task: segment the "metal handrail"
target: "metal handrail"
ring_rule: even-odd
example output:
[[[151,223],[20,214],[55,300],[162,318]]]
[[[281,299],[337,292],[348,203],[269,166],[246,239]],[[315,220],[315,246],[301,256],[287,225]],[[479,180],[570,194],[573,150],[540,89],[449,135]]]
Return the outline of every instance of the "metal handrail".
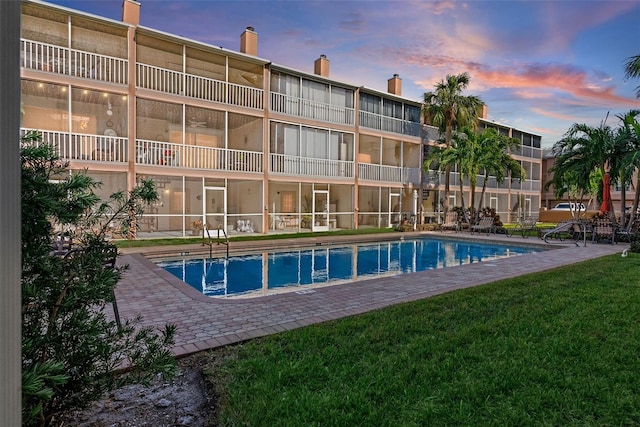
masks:
[[[226,256],[228,260],[229,254],[229,239],[221,224],[219,224],[217,231],[218,234],[216,243],[219,245],[222,244],[226,245]],[[213,258],[212,253],[213,244],[212,237],[210,231],[205,222],[203,230],[203,238],[208,238],[208,241],[203,241],[202,245],[209,246],[210,254],[209,258]],[[220,231],[222,231],[224,238],[224,242],[221,243],[220,238]]]

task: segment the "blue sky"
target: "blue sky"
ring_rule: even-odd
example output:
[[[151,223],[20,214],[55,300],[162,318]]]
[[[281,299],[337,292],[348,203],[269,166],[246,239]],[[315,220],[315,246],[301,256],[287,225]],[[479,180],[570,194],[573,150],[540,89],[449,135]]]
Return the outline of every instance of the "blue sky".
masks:
[[[634,91],[640,80],[624,80],[624,63],[630,56],[640,54],[640,0],[576,1],[569,0],[509,1],[276,1],[193,1],[141,0],[141,25],[232,50],[238,51],[240,35],[246,26],[252,26],[259,35],[259,56],[278,64],[312,73],[314,60],[324,53],[330,61],[330,77],[345,82],[386,92],[388,79],[398,73],[402,80],[402,96],[418,101],[448,74],[470,73],[471,83],[465,94],[479,96],[488,106],[488,119],[542,135],[544,146],[550,146],[560,138],[574,122],[598,126],[610,112],[607,124],[617,125],[616,115],[640,107]],[[54,0],[53,3],[117,20],[121,19],[121,0],[66,1]]]

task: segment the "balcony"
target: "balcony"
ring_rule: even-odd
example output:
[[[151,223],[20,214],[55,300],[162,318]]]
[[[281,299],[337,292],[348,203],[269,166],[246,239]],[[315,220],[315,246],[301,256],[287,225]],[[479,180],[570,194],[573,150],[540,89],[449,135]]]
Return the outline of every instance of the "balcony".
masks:
[[[399,167],[374,164],[364,163],[358,163],[359,180],[364,180],[380,182],[381,181],[388,182],[403,183],[402,174],[403,176],[403,168]]]
[[[422,124],[418,123],[381,115],[364,111],[360,111],[360,126],[367,128],[388,132],[416,137],[421,137]]]
[[[128,61],[124,59],[67,48],[50,44],[21,39],[21,68],[83,78],[124,85],[128,84]]]
[[[263,171],[262,165],[263,157],[262,153],[249,151],[178,144],[148,140],[136,140],[136,165],[160,166],[207,170],[254,173],[259,173]]]
[[[263,90],[198,76],[144,64],[137,63],[136,68],[136,83],[137,87],[155,91],[215,102],[244,107],[258,110],[263,109]]]
[[[347,108],[290,96],[278,93],[272,92],[270,99],[270,107],[271,111],[287,115],[337,124],[346,125],[354,125],[355,111],[353,108]]]
[[[350,179],[354,177],[354,162],[337,160],[311,158],[278,154],[270,154],[270,172],[276,174],[280,174],[311,177],[332,178],[346,178]]]
[[[46,144],[52,146],[56,155],[62,160],[67,161],[96,161],[101,162],[123,164],[128,161],[128,139],[125,137],[110,137],[106,136],[53,131],[41,131],[34,129],[21,128],[21,137],[30,132],[38,132],[41,136],[40,141],[33,141],[37,145]]]

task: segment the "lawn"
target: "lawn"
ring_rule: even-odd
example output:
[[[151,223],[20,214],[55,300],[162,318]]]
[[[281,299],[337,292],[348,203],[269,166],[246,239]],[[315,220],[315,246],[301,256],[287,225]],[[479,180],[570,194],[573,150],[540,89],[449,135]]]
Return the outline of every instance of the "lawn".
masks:
[[[205,370],[214,387],[219,425],[276,426],[425,426],[532,425],[567,426],[640,425],[640,254],[623,258],[618,255],[403,304],[357,316],[298,329],[211,351]]]

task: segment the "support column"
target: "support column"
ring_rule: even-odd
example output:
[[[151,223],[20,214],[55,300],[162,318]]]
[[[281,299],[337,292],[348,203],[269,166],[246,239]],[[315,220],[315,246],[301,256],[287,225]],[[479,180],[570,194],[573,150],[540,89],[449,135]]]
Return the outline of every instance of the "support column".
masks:
[[[0,1],[0,80],[0,168],[0,228],[2,235],[0,242],[0,269],[3,281],[0,291],[0,395],[0,426],[18,426],[22,424],[21,417],[21,286],[20,282],[21,270],[21,199],[19,139],[20,107],[20,41],[21,1]]]

